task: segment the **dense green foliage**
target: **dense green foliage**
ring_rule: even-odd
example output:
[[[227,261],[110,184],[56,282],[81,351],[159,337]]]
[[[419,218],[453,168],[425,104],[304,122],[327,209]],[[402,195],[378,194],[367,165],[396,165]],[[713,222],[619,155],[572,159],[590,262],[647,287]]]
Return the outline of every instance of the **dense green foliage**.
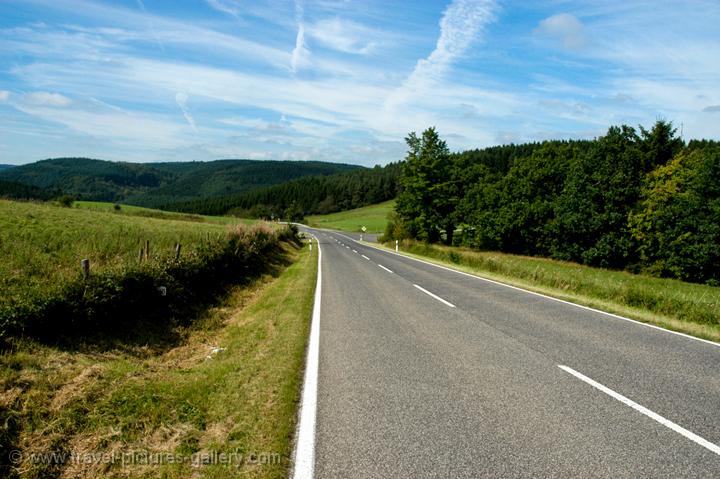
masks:
[[[13,181],[8,181],[0,180],[0,198],[31,200],[41,200],[46,201],[57,195],[57,192],[53,192],[33,186]]]
[[[618,269],[643,270],[654,274],[714,284],[720,280],[720,256],[717,252],[720,236],[720,205],[718,185],[720,177],[720,143],[708,141],[683,143],[670,123],[659,120],[650,131],[626,126],[611,127],[605,135],[592,141],[551,141],[527,145],[513,145],[451,155],[433,128],[426,130],[420,138],[412,133],[407,139],[409,148],[400,182],[402,190],[398,198],[397,217],[391,220],[386,231],[386,238],[412,237],[432,242],[442,239],[446,242],[518,254],[544,256],[591,265]],[[460,237],[453,239],[453,230],[460,231]]]
[[[83,158],[61,158],[41,161],[0,171],[0,180],[16,182],[49,190],[58,190],[82,200],[117,202],[153,207],[168,203],[234,194],[281,183],[306,176],[325,175],[359,169],[357,165],[351,165],[317,162],[234,160],[222,160],[207,162],[132,163],[105,161]]]
[[[377,166],[371,169],[361,169],[325,176],[305,177],[277,185],[244,193],[188,202],[164,205],[165,209],[183,212],[216,215],[228,213],[241,217],[260,218],[281,218],[295,220],[309,214],[324,214],[352,209],[393,199],[397,193],[397,179],[400,173],[400,164],[392,163],[383,167]]]
[[[8,169],[13,167],[15,165],[1,164],[0,165],[0,171]]]

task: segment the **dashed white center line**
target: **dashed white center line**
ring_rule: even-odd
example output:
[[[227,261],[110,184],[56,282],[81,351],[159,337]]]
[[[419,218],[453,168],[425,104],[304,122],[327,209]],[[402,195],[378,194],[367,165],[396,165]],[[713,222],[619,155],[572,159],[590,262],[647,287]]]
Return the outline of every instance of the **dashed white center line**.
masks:
[[[364,255],[360,255],[367,260],[370,260],[370,258]]]
[[[353,249],[352,251],[355,253],[358,253],[357,250]]]
[[[350,247],[348,246],[344,246],[347,248],[345,249],[350,249]]]
[[[605,386],[582,374],[567,366],[562,365],[558,365],[559,368],[601,391],[644,415],[645,415],[705,448],[720,456],[720,446],[716,445],[652,411],[624,396]]]
[[[380,264],[378,264],[379,267],[392,274],[394,272],[392,271],[386,267]]]
[[[429,291],[416,284],[413,284],[413,286],[423,292],[437,300],[445,304],[450,307],[455,308],[455,307],[456,306],[449,302]]]

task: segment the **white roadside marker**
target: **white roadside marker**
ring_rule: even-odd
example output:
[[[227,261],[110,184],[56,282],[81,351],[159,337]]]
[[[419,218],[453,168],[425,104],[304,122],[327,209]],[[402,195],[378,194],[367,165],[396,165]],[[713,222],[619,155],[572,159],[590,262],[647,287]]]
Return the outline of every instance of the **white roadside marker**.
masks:
[[[450,307],[455,308],[455,307],[456,306],[449,302],[429,291],[416,284],[413,284],[413,286],[423,292],[437,300],[445,304]]]
[[[716,445],[654,412],[607,387],[580,373],[567,366],[562,365],[558,365],[559,368],[601,391],[646,416],[669,428],[712,452],[720,456],[720,446]]]

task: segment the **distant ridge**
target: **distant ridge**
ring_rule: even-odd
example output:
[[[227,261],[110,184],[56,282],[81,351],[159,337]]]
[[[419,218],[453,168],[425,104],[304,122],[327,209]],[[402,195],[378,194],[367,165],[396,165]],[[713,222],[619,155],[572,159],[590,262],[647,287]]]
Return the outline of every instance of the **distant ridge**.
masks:
[[[0,180],[18,183],[48,190],[58,190],[84,200],[119,202],[152,207],[173,202],[194,200],[241,193],[278,184],[308,176],[322,176],[365,168],[355,165],[310,161],[273,161],[230,159],[202,162],[139,163],[117,162],[85,158],[56,158],[8,168],[0,168]]]
[[[6,170],[10,168],[14,167],[14,165],[4,164],[0,164],[0,171]]]

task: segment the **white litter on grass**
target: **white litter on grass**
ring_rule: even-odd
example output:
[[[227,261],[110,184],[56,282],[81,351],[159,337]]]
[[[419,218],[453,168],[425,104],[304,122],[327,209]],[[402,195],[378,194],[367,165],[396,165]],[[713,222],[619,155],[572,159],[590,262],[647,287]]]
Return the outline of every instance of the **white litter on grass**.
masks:
[[[205,357],[208,359],[212,359],[213,355],[224,351],[228,348],[216,347],[211,347],[210,353],[211,354]]]

